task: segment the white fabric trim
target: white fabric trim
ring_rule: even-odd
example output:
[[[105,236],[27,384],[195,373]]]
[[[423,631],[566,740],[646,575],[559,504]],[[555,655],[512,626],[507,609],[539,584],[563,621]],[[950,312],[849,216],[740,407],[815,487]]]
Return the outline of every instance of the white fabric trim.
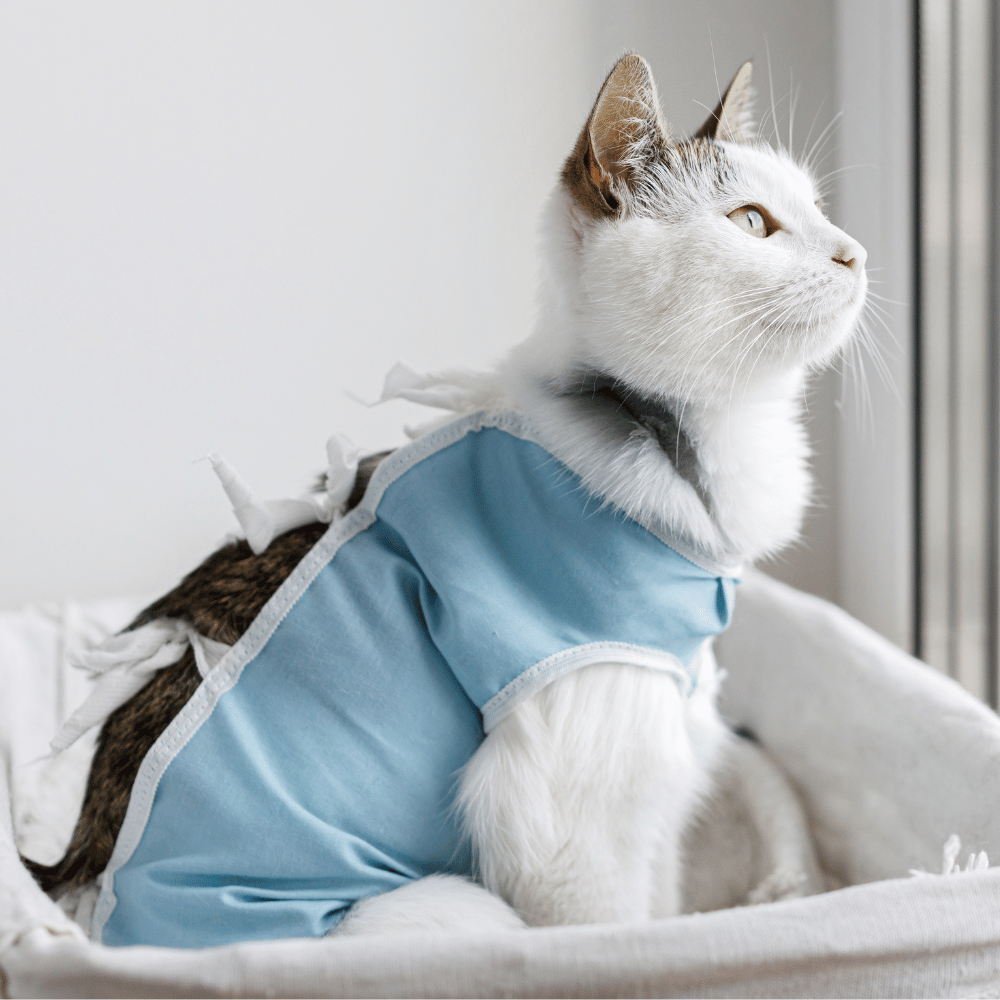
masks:
[[[667,652],[620,642],[595,642],[563,650],[537,663],[518,676],[487,702],[482,711],[484,731],[490,732],[517,704],[562,676],[584,667],[604,663],[619,663],[638,666],[670,674],[677,680],[683,694],[690,696],[697,683],[696,677],[674,656]]]
[[[394,399],[402,399],[433,408],[451,410],[457,413],[468,413],[474,408],[476,395],[471,388],[451,383],[441,376],[418,372],[402,362],[397,362],[386,376],[379,403]],[[719,562],[692,544],[676,536],[659,525],[634,519],[665,544],[700,568],[722,577],[737,578],[742,574],[742,564],[738,562],[730,564]],[[537,431],[529,430],[531,422],[522,416],[524,432],[516,435],[540,446],[573,471],[570,464],[556,455],[552,448]],[[412,437],[420,436],[407,428],[407,432]]]
[[[247,663],[256,656],[302,593],[344,542],[369,526],[374,519],[369,510],[360,507],[333,525],[270,599],[250,627],[205,679],[188,702],[150,749],[140,768],[133,786],[126,815],[103,879],[102,890],[94,911],[91,933],[92,940],[100,941],[103,928],[113,909],[116,901],[113,890],[114,873],[130,858],[140,840],[149,816],[156,787],[166,768],[210,715],[221,695],[235,685]]]
[[[536,444],[550,454],[550,449],[527,416],[519,412],[510,410],[494,411],[482,410],[456,419],[422,437],[384,460],[379,466],[368,488],[365,499],[373,498],[372,511],[376,507],[384,491],[393,481],[418,462],[462,437],[466,433],[489,427],[496,427],[520,439]],[[666,532],[662,527],[636,521],[661,542],[695,565],[709,573],[728,578],[738,578],[743,570],[742,564],[724,564],[716,561],[687,542]],[[397,459],[407,462],[386,481],[382,482],[380,475],[384,470],[396,469]],[[428,444],[432,445],[419,453],[419,457],[411,458],[413,450]],[[446,435],[446,440],[442,444],[439,435]],[[553,460],[565,465],[563,461],[553,456]],[[628,516],[619,511],[620,517]]]
[[[664,544],[698,567],[714,575],[734,579],[740,578],[744,570],[743,563],[724,564],[715,560],[688,542],[678,536],[672,535],[657,526],[637,521]]]

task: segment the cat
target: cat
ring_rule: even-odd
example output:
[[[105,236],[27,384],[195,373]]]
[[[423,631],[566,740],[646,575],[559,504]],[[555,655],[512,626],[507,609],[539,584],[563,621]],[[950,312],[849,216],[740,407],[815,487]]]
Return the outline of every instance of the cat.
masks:
[[[540,448],[555,476],[545,496],[576,496],[593,527],[626,524],[639,562],[650,547],[677,557],[718,616],[687,657],[611,656],[606,642],[567,672],[552,672],[504,705],[459,771],[451,814],[469,858],[376,895],[359,894],[351,907],[330,917],[318,932],[361,933],[417,927],[497,927],[651,919],[682,909],[682,836],[726,763],[756,752],[734,739],[714,708],[719,683],[710,635],[726,624],[737,567],[776,552],[796,539],[811,490],[799,407],[807,374],[832,360],[851,336],[866,298],[865,250],[823,216],[813,180],[788,154],[759,142],[751,117],[751,65],[743,64],[705,125],[689,140],[675,140],[664,121],[651,71],[642,57],[628,52],[607,76],[545,211],[542,297],[536,332],[488,374],[442,374],[425,384],[460,387],[459,418],[442,421],[416,445],[461,424],[468,436],[502,430],[522,448]],[[109,716],[101,731],[79,820],[64,858],[51,867],[26,862],[46,891],[63,892],[90,884],[108,867],[149,751],[196,694],[206,690],[192,649]],[[208,639],[235,646],[334,530],[315,523],[284,532],[258,555],[243,541],[224,546],[131,624],[135,631],[163,619],[182,620]],[[408,452],[363,459],[341,525],[360,515]],[[799,875],[760,899],[816,891],[815,867],[800,844]],[[608,607],[627,617],[629,592],[605,591]],[[776,808],[798,809],[788,792]],[[454,872],[475,871],[476,883]]]

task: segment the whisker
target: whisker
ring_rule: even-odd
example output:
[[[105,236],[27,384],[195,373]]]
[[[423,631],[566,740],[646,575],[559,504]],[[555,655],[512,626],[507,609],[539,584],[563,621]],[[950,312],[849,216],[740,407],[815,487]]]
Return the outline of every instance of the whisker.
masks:
[[[713,69],[717,89],[718,103],[721,104],[722,100],[722,96],[721,87],[718,75],[717,64],[714,48],[714,42],[712,36],[711,27],[709,27],[710,46],[712,55]]]
[[[806,137],[803,149],[808,149],[811,136],[826,100],[825,96],[821,101]]]
[[[757,364],[766,351],[769,344],[780,331],[782,322],[786,316],[790,314],[795,307],[796,303],[793,296],[789,296],[789,303],[786,307],[769,325],[772,329],[764,343],[758,351],[744,382],[744,391],[741,406],[745,404],[745,397],[749,384],[750,379]]]
[[[817,186],[825,184],[830,179],[848,171],[859,169],[863,167],[873,168],[875,164],[863,163],[860,164],[853,164],[834,169],[817,178],[815,182]]]
[[[884,302],[898,306],[903,306],[908,304],[901,300],[897,300],[886,297],[874,292],[869,289],[866,297],[875,299],[880,302]],[[869,281],[869,284],[881,284],[884,282],[875,282]]]
[[[713,360],[734,341],[740,338],[746,338],[751,329],[749,326],[745,329],[737,332],[718,348],[701,364],[695,377],[689,380],[687,376],[690,366],[690,361],[686,367],[680,381],[690,385],[689,394],[682,400],[682,404],[678,418],[678,423],[682,420],[684,411],[692,400],[695,387],[700,384],[701,378]],[[768,309],[773,310],[773,303],[764,303],[756,308],[749,310],[737,319],[742,319],[754,313],[763,311],[766,319]]]
[[[770,92],[772,116],[774,123],[774,129],[772,133],[775,139],[778,149],[781,150],[780,134],[778,131],[778,124],[777,113],[775,107],[775,102],[773,84],[773,79],[769,48],[769,42],[765,36],[766,57],[767,59],[769,90]]]
[[[858,339],[851,342],[852,352],[857,359],[857,367],[855,371],[858,377],[859,398],[858,402],[861,412],[859,421],[861,428],[863,440],[873,441],[875,425],[874,413],[869,381],[860,342]]]
[[[788,137],[788,150],[790,155],[794,155],[793,150],[793,139],[794,117],[799,94],[794,85],[794,71],[790,67],[790,103],[789,114]]]
[[[844,112],[837,112],[828,124],[820,133],[814,143],[812,148],[804,155],[802,162],[804,167],[812,172],[815,165],[815,159],[825,143],[828,139],[831,131],[836,125]]]

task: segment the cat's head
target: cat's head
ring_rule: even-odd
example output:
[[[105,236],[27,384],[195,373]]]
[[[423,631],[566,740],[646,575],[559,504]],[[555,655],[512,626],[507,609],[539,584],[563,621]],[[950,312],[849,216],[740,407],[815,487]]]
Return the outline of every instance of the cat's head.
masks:
[[[547,341],[538,360],[553,378],[572,379],[581,368],[613,377],[644,396],[722,404],[735,395],[763,394],[802,370],[829,361],[853,333],[866,294],[865,249],[824,217],[813,178],[791,156],[760,141],[750,118],[751,64],[744,63],[707,123],[690,139],[673,138],[661,112],[656,87],[648,64],[635,53],[623,56],[608,76],[564,169],[548,215],[542,326]]]

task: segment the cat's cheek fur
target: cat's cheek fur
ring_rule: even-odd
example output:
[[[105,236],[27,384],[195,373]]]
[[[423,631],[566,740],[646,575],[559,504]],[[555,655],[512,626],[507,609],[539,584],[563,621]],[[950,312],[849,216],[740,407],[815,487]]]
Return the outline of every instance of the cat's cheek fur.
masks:
[[[680,913],[680,839],[696,805],[709,790],[711,776],[730,738],[714,707],[714,661],[708,643],[700,653],[704,687],[688,699],[672,676],[629,664],[600,664],[573,671],[523,701],[492,731],[461,774],[456,804],[474,849],[479,877],[485,886],[509,902],[529,925],[638,921]]]
[[[772,384],[794,367],[821,366],[841,348],[853,331],[864,297],[865,279],[841,273],[831,259],[830,239],[823,245],[785,238],[782,232],[765,241],[746,235],[725,217],[701,211],[686,221],[668,223],[658,218],[638,217],[595,226],[577,252],[578,282],[587,307],[573,312],[577,342],[569,351],[599,370],[612,372],[642,394],[723,407],[734,397],[775,394]]]

